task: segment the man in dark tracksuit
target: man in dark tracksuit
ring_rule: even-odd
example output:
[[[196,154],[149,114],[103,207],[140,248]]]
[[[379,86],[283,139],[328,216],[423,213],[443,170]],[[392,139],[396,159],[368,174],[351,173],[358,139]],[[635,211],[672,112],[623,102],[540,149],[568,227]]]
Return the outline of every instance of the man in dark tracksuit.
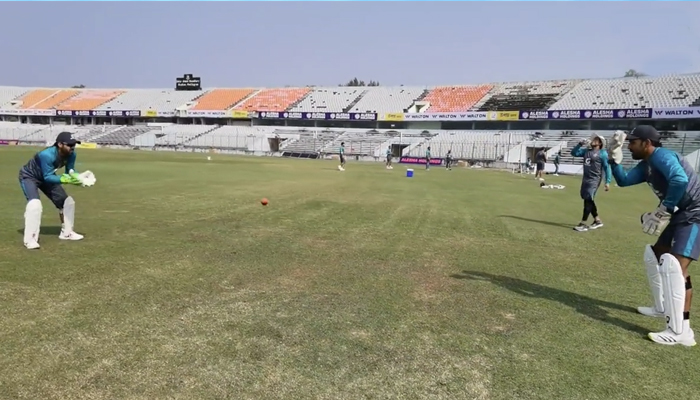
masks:
[[[61,184],[81,184],[75,169],[76,155],[74,151],[75,145],[82,143],[73,138],[71,132],[62,132],[58,136],[54,145],[36,153],[19,171],[19,182],[27,202],[25,213],[24,245],[29,249],[39,249],[38,243],[42,211],[43,210],[39,192],[43,192],[52,202],[58,210],[62,224],[62,228],[59,238],[63,240],[82,240],[83,236],[73,232],[75,207],[75,203],[72,197],[67,195]],[[56,175],[56,170],[65,167],[65,174],[60,176]]]
[[[545,164],[547,160],[546,155],[546,153],[544,149],[542,149],[537,152],[535,156],[536,166],[536,174],[535,178],[538,179],[543,180],[543,176],[545,167]]]
[[[583,140],[570,151],[573,157],[583,157],[584,161],[584,168],[580,194],[584,202],[583,216],[581,222],[572,229],[581,232],[602,227],[603,224],[599,217],[597,207],[594,201],[595,195],[602,181],[603,173],[605,176],[605,190],[608,191],[610,182],[612,177],[611,168],[608,162],[608,155],[603,138],[599,136],[595,136],[588,147],[588,140]],[[593,216],[594,220],[593,224],[588,227],[587,222],[589,215]]]

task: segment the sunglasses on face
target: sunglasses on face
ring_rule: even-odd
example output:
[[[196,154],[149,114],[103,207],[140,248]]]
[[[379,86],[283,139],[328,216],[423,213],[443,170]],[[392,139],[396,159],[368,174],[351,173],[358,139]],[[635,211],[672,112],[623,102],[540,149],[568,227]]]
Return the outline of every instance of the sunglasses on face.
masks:
[[[76,144],[72,144],[62,143],[63,145],[68,147],[71,148],[75,148]]]

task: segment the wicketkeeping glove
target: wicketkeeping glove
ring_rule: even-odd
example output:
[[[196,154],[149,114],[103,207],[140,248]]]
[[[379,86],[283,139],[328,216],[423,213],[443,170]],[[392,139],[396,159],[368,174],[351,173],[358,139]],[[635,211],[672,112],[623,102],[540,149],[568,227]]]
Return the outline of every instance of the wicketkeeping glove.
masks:
[[[83,184],[79,177],[78,174],[64,174],[60,176],[60,182],[63,184],[69,184],[79,185]]]
[[[83,187],[93,186],[96,182],[96,178],[94,174],[90,171],[85,171],[79,175],[79,178]]]
[[[643,214],[641,218],[643,232],[649,235],[660,235],[670,221],[672,214],[667,211],[665,206],[661,205],[653,212]]]
[[[608,153],[609,157],[617,164],[621,163],[623,159],[622,147],[626,138],[626,132],[618,130],[613,135],[610,141],[609,140]]]

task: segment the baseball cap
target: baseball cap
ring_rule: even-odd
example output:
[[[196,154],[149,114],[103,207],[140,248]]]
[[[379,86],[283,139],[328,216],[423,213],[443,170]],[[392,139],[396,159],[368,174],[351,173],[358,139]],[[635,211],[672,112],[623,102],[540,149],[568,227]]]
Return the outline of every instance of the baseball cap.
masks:
[[[56,143],[63,143],[67,145],[72,146],[76,144],[81,144],[81,141],[77,140],[73,138],[73,134],[70,132],[65,131],[60,133],[59,134],[56,138]]]
[[[649,125],[639,125],[630,132],[627,136],[627,140],[649,140],[652,142],[657,143],[661,141],[661,137],[657,130],[653,126]]]

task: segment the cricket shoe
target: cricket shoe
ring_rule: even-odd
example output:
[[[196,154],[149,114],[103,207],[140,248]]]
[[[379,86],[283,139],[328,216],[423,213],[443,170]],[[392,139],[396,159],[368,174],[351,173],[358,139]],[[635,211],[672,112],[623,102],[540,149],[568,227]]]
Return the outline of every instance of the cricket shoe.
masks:
[[[670,329],[667,329],[661,332],[653,332],[648,334],[649,339],[656,343],[667,345],[676,345],[678,344],[689,347],[697,345],[694,337],[694,332],[691,328],[683,331],[685,332],[679,335],[674,332]]]
[[[593,230],[603,227],[605,225],[600,221],[596,221],[588,227],[588,229]]]
[[[33,242],[26,243],[24,244],[27,249],[31,250],[35,249],[39,249],[40,247],[39,243],[36,241],[31,241]]]
[[[651,317],[654,317],[663,318],[665,313],[657,311],[654,307],[649,307],[641,306],[637,308],[637,310],[640,314]]]
[[[78,241],[83,239],[85,237],[82,235],[78,234],[74,232],[67,232],[63,230],[62,230],[59,236],[59,239],[64,240]]]
[[[579,224],[572,229],[579,232],[585,232],[589,229],[587,225],[581,223]]]

